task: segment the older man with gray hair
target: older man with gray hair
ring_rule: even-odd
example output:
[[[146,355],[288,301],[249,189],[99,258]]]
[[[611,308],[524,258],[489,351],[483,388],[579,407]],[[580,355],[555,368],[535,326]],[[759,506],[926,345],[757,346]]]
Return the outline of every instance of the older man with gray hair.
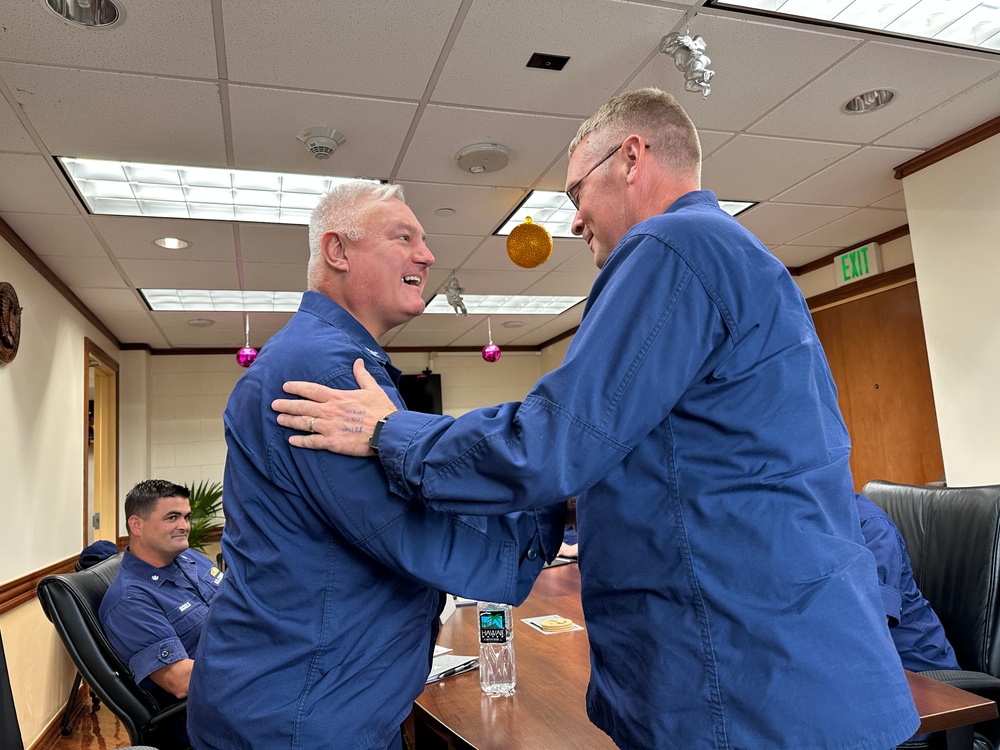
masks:
[[[297,313],[266,345],[234,389],[224,414],[228,451],[225,474],[223,553],[228,565],[225,582],[212,607],[196,658],[188,702],[189,734],[195,749],[334,747],[380,750],[401,747],[400,728],[428,675],[445,590],[472,598],[521,603],[545,560],[555,557],[562,534],[562,507],[490,518],[467,518],[414,505],[392,495],[377,464],[367,460],[292,449],[287,440],[292,431],[277,424],[270,405],[288,379],[308,379],[344,388],[353,384],[352,363],[360,358],[400,410],[405,408],[394,385],[399,376],[377,339],[424,311],[422,295],[433,259],[422,229],[397,186],[355,181],[333,188],[313,211],[307,288]]]

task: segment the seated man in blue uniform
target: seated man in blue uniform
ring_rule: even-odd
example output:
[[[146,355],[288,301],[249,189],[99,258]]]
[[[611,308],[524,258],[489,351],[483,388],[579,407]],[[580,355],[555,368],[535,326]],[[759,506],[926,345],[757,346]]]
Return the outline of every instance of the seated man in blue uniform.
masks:
[[[905,544],[892,519],[880,508],[867,498],[859,494],[856,498],[862,533],[866,546],[875,556],[882,601],[893,641],[905,669],[915,672],[934,670],[960,670],[955,653],[945,634],[942,624],[928,601],[924,599],[915,582]]]
[[[587,699],[588,717],[622,748],[821,748],[885,750],[912,736],[920,722],[881,607],[873,557],[862,545],[849,460],[850,446],[828,365],[801,293],[787,271],[762,243],[721,209],[714,194],[700,189],[701,150],[693,123],[673,97],[653,88],[616,95],[584,124],[571,144],[566,194],[577,209],[571,228],[587,242],[600,269],[562,366],[544,376],[523,401],[472,411],[456,419],[399,412],[360,366],[355,371],[362,390],[334,391],[322,382],[285,384],[286,392],[313,400],[278,399],[279,423],[301,430],[311,423],[317,434],[293,436],[293,445],[372,456],[372,442],[393,490],[417,507],[486,514],[527,508],[576,495],[583,605],[591,648],[591,676]]]
[[[160,689],[177,698],[187,697],[194,655],[210,603],[218,592],[223,575],[206,556],[187,547],[191,512],[188,488],[164,480],[152,479],[139,482],[127,495],[124,505],[130,542],[124,553],[119,573],[102,600],[99,613],[102,626],[118,656],[128,666],[139,686],[155,692]]]
[[[424,311],[422,295],[434,257],[425,244],[424,232],[396,186],[356,181],[333,188],[316,207],[311,218],[308,287],[297,313],[266,345],[234,389],[224,414],[228,450],[224,483],[226,582],[214,604],[197,654],[188,705],[188,727],[192,744],[199,749],[335,748],[373,750],[401,747],[400,725],[426,684],[445,591],[471,598],[520,604],[545,561],[554,558],[561,539],[565,505],[493,518],[468,518],[411,504],[390,494],[384,475],[373,461],[292,449],[270,406],[287,379],[312,379],[341,387],[353,385],[352,363],[359,358],[391,396],[396,409],[405,409],[395,386],[399,376],[377,339]]]

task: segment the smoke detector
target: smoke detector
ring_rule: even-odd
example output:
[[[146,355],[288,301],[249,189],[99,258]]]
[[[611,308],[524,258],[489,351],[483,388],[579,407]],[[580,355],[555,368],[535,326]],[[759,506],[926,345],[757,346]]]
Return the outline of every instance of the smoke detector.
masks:
[[[479,143],[465,147],[456,154],[457,165],[463,170],[473,174],[485,174],[501,170],[509,164],[510,150],[501,144],[491,143]]]
[[[297,136],[298,140],[304,143],[314,158],[319,159],[328,159],[335,151],[337,147],[346,141],[346,136],[333,128],[325,127],[313,127],[304,131]]]

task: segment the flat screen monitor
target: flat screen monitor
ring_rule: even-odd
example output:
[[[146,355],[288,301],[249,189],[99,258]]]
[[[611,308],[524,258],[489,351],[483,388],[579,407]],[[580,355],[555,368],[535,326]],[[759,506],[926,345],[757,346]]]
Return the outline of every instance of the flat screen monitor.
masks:
[[[432,373],[428,374],[423,373],[418,375],[402,375],[399,380],[398,389],[402,398],[408,409],[424,413],[435,414],[442,414],[442,402],[441,375]]]

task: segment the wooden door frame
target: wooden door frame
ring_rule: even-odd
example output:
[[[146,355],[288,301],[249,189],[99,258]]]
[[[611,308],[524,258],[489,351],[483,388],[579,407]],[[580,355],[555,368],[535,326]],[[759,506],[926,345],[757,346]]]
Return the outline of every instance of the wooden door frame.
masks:
[[[83,546],[88,545],[90,520],[88,507],[90,474],[89,461],[89,396],[91,364],[96,363],[101,386],[95,385],[94,413],[95,427],[94,462],[94,509],[100,509],[104,512],[113,507],[110,526],[105,524],[102,517],[101,533],[94,538],[117,540],[119,532],[118,474],[119,460],[119,362],[85,336],[83,427],[84,472],[83,476],[82,541]]]

